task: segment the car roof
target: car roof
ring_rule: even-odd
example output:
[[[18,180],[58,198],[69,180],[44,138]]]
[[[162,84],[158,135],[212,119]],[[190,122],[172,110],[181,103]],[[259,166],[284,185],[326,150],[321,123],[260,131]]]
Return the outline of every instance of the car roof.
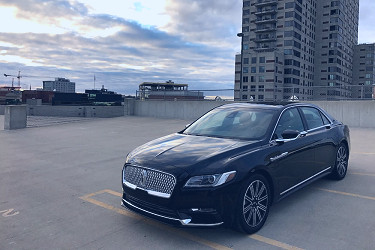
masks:
[[[316,107],[315,105],[307,103],[291,102],[283,102],[255,103],[242,102],[240,103],[236,103],[226,104],[219,107],[222,108],[248,108],[267,109],[280,110],[286,108],[286,107],[297,106],[312,106]]]

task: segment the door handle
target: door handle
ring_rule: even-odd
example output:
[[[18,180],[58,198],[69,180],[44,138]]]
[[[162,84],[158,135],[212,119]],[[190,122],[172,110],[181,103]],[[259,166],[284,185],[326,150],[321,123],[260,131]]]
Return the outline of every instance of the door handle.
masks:
[[[289,153],[287,152],[285,152],[281,154],[274,157],[272,157],[271,156],[270,161],[273,162],[277,160],[287,156]]]

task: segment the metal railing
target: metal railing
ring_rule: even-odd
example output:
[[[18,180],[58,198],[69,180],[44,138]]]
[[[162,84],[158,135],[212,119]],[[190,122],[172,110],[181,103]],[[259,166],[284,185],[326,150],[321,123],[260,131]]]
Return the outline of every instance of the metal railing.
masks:
[[[248,86],[248,89],[220,89],[198,90],[176,91],[157,91],[158,93],[151,91],[148,92],[136,91],[136,99],[143,100],[200,100],[247,101],[267,102],[272,101],[333,101],[341,100],[345,101],[356,100],[375,100],[375,85],[360,85],[338,86],[303,86],[299,85],[273,88],[273,84],[265,82],[262,88],[255,84]],[[247,98],[242,98],[245,94]]]

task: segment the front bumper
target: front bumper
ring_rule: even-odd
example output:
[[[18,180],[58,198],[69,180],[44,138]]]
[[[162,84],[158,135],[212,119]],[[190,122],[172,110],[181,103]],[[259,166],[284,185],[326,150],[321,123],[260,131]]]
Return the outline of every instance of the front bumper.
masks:
[[[184,218],[175,218],[152,212],[142,208],[138,207],[130,202],[124,199],[122,199],[122,201],[121,205],[126,208],[130,210],[138,213],[151,218],[170,224],[178,226],[195,226],[199,227],[204,226],[218,226],[224,223],[224,222],[213,223],[209,224],[209,223],[202,224],[192,223],[192,217],[187,216],[183,219]]]
[[[144,200],[139,199],[124,192],[121,205],[126,208],[134,212],[165,223],[177,226],[190,226],[203,227],[218,226],[224,223],[223,219],[218,210],[212,208],[201,208],[175,209],[171,209],[167,207],[153,203],[148,202]]]
[[[171,174],[152,169],[143,168],[139,169],[135,169],[129,168],[129,179],[124,178],[125,173],[123,169],[122,187],[123,191],[122,200],[122,206],[130,210],[145,216],[170,224],[180,226],[218,226],[224,223],[231,222],[233,218],[233,207],[238,189],[239,185],[235,180],[217,187],[205,188],[185,188],[184,185],[188,179],[184,172],[179,174],[175,179],[175,184],[171,185]],[[134,186],[132,183],[138,183]]]

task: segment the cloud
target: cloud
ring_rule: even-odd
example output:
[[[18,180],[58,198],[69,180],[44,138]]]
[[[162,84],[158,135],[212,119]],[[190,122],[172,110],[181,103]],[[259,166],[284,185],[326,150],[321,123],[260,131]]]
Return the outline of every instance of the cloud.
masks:
[[[189,1],[181,0],[168,0],[167,3],[166,11],[171,17],[171,22],[163,28],[169,32],[180,35],[186,39],[217,47],[232,47],[236,44],[240,44],[236,35],[240,31],[242,18],[241,12],[242,10],[242,1],[240,0],[227,1],[221,0],[204,0],[206,1],[194,0]]]
[[[75,21],[74,26],[62,34],[42,33],[32,30],[27,33],[12,33],[6,32],[0,33],[0,67],[8,74],[16,74],[19,69],[23,75],[37,76],[28,78],[22,78],[23,84],[35,86],[41,86],[42,81],[52,77],[66,77],[76,82],[78,91],[93,87],[93,75],[96,74],[97,86],[103,84],[108,88],[122,93],[133,94],[138,87],[138,84],[144,81],[155,81],[162,82],[170,79],[176,82],[189,83],[193,89],[203,88],[208,89],[233,87],[234,48],[225,46],[213,46],[189,36],[171,32],[150,26],[145,26],[137,22],[107,14],[90,14],[82,4],[77,6],[65,1],[54,1],[56,10],[54,14],[62,18],[74,17]],[[24,6],[32,6],[31,1],[27,1],[26,5],[18,8],[17,14],[26,17],[20,12],[35,13],[34,18],[38,18],[52,7],[48,5],[45,9],[38,7],[29,9]],[[102,36],[95,36],[86,35],[110,29],[114,30]],[[51,22],[60,27],[54,20],[52,13],[48,13]],[[15,6],[23,1],[13,1],[6,4]],[[9,60],[10,56],[18,60]],[[11,79],[2,79],[6,82]],[[63,7],[58,7],[59,3]]]
[[[373,12],[375,9],[375,4],[374,0],[360,0],[360,10],[359,31],[359,43],[374,43],[375,41],[375,31],[373,25],[375,22],[375,17]]]
[[[17,17],[24,19],[35,19],[44,21],[48,20],[52,21],[59,17],[67,17],[82,16],[87,15],[88,11],[87,7],[83,4],[76,1],[56,0],[1,0],[0,4],[3,6],[12,7],[16,7],[18,11],[17,12]]]

